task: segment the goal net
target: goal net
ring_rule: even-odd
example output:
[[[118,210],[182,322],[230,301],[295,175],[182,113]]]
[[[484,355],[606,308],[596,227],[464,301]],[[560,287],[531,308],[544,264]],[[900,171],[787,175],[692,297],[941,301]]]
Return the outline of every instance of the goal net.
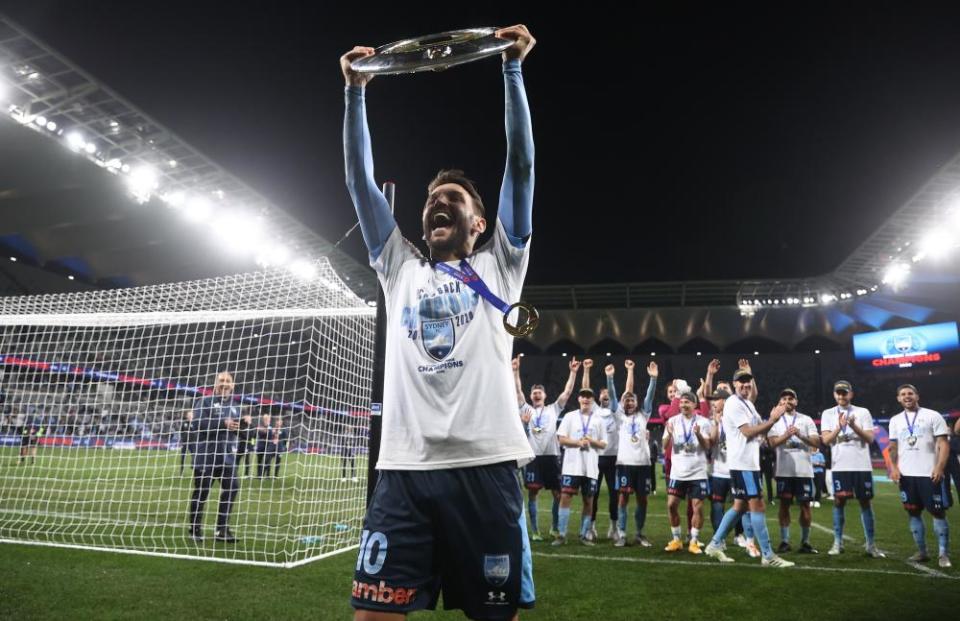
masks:
[[[375,311],[346,287],[325,259],[300,276],[280,269],[189,282],[67,294],[0,298],[0,541],[61,546],[276,566],[295,566],[356,546],[364,511]],[[190,504],[198,481],[193,464],[214,470],[197,537],[191,537]],[[226,521],[237,541],[227,542],[214,537],[224,489],[235,490]],[[215,380],[229,372],[235,385],[229,396],[213,395]],[[233,414],[240,429],[226,431],[224,419]]]

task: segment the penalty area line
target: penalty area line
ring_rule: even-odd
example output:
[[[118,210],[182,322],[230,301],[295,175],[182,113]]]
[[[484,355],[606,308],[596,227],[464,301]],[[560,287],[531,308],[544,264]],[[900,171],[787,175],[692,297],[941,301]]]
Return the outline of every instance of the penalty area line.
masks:
[[[533,556],[544,558],[556,558],[649,564],[705,567],[763,569],[769,571],[775,571],[770,568],[764,568],[759,562],[751,563],[719,563],[631,557],[611,557],[592,555],[534,552]],[[960,576],[954,576],[926,568],[922,568],[934,572],[927,575],[914,572],[878,569],[869,569],[838,567],[796,565],[783,571],[790,571],[794,570],[822,572],[849,573],[905,576],[925,579],[930,577],[953,580],[959,580]]]

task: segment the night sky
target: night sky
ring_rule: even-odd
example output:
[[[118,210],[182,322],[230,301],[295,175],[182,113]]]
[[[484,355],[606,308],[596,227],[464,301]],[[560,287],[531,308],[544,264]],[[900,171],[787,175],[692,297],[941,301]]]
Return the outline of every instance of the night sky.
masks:
[[[960,148],[960,15],[865,4],[859,8],[799,3],[774,10],[744,6],[707,9],[671,1],[635,8],[597,3],[375,3],[75,2],[4,2],[0,10],[331,241],[337,240],[356,219],[343,182],[342,144],[343,84],[337,57],[355,44],[378,45],[402,38],[460,27],[525,23],[539,41],[524,66],[537,146],[533,252],[528,284],[812,276],[831,270]],[[504,159],[502,87],[498,61],[490,59],[438,74],[379,77],[367,89],[378,180],[398,183],[398,220],[407,237],[419,238],[419,215],[428,181],[440,167],[461,167],[476,180],[489,209],[496,201]],[[365,251],[357,233],[343,247],[365,263]]]

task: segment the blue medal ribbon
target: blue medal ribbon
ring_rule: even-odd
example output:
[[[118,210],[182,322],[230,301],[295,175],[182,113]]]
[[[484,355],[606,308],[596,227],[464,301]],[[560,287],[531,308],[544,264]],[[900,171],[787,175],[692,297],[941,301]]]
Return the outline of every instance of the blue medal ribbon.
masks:
[[[688,444],[691,443],[693,432],[693,427],[695,423],[695,415],[691,420],[691,424],[688,432],[685,422],[685,417],[681,416],[681,423],[683,431],[684,437],[684,444]]]
[[[469,264],[465,258],[460,263],[460,269],[455,268],[442,262],[433,263],[435,268],[456,279],[466,285],[496,308],[506,315],[511,310],[511,305],[505,302],[492,292],[475,271]]]
[[[588,433],[591,420],[593,415],[593,411],[592,410],[587,419],[586,424],[581,423],[582,427],[582,433],[581,438],[588,437]],[[581,414],[581,422],[582,420],[582,412]]]
[[[904,411],[905,420],[907,425],[909,436],[914,437],[915,435],[914,431],[914,427],[916,423],[916,420],[919,414],[919,408],[914,415],[913,421],[911,423],[909,416],[909,412],[905,410]]]

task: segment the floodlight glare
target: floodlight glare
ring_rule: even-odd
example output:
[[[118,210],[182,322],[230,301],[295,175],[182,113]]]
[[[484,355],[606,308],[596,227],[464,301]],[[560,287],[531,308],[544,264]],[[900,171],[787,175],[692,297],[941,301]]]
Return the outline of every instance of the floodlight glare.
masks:
[[[148,202],[152,195],[159,185],[157,172],[151,166],[143,165],[131,170],[127,181],[129,189],[134,199],[140,204]]]
[[[178,190],[164,195],[163,200],[172,207],[179,208],[185,205],[186,197],[183,191]]]
[[[230,252],[239,253],[245,251],[256,245],[262,229],[262,223],[246,214],[239,213],[226,216],[218,222],[217,229],[222,240]]]
[[[209,200],[201,196],[195,196],[187,200],[184,213],[188,220],[195,222],[201,222],[209,218],[213,212],[213,205]]]
[[[81,150],[84,146],[86,142],[83,136],[78,132],[71,132],[66,135],[66,140],[68,147],[75,151]]]
[[[34,118],[34,123],[41,127],[46,125],[48,119],[44,116],[40,115]]]
[[[305,260],[300,259],[292,263],[290,267],[291,272],[296,276],[305,280],[309,280],[316,276],[316,266]]]
[[[288,247],[280,243],[275,243],[262,248],[259,252],[256,260],[259,265],[266,267],[282,266],[288,262],[290,258],[290,251]]]
[[[92,142],[89,142],[85,144],[84,148],[87,153],[91,155],[95,154],[97,150],[97,148],[96,144]]]
[[[956,244],[952,236],[942,229],[937,229],[928,233],[921,241],[921,251],[923,255],[935,259],[940,259],[946,256],[955,248]]]
[[[893,263],[884,271],[883,284],[888,284],[895,287],[903,283],[909,275],[910,269],[908,265],[903,263]]]
[[[48,121],[46,124],[46,129],[52,132],[57,130],[57,126],[56,122],[52,121]]]

